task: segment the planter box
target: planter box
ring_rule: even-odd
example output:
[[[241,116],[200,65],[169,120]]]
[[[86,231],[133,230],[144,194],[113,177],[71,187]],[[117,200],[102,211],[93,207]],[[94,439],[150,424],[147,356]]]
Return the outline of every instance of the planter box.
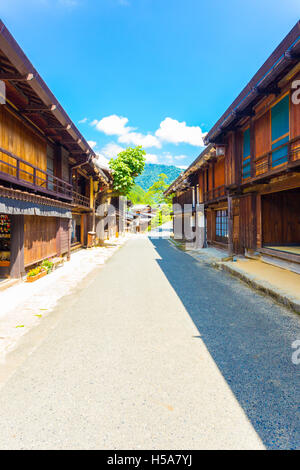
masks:
[[[41,272],[35,276],[28,277],[26,278],[26,282],[32,283],[33,282],[34,282],[39,279],[47,275],[47,271],[43,271]]]
[[[10,265],[10,261],[0,261],[0,267],[9,267]]]

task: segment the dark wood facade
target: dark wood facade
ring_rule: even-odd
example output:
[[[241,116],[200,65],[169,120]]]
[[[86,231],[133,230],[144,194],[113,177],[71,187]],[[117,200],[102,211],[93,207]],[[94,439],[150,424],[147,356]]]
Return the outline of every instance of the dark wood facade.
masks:
[[[278,47],[208,134],[205,140],[209,145],[185,172],[171,186],[167,192],[175,194],[175,201],[186,199],[193,188],[198,194],[198,202],[205,204],[206,224],[206,239],[208,244],[215,244],[228,249],[229,254],[244,254],[256,256],[262,253],[288,260],[300,261],[300,94],[299,90],[300,70],[300,22],[293,29]]]
[[[74,229],[78,236],[75,245],[87,246],[88,230],[93,230],[93,220],[95,193],[103,190],[110,185],[109,177],[94,165],[95,154],[41,78],[6,28],[0,21],[0,79],[5,85],[5,102],[0,105],[0,278],[5,276],[20,277],[26,269],[48,257],[70,255]],[[76,225],[76,220],[80,220],[79,229]]]

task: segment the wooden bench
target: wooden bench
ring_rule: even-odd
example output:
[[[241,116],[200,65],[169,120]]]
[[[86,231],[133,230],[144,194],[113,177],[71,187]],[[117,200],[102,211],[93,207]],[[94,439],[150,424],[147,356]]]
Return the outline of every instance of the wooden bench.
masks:
[[[53,262],[53,270],[54,270],[61,265],[63,265],[65,261],[66,260],[62,257],[56,257],[52,259],[51,260],[52,264]]]

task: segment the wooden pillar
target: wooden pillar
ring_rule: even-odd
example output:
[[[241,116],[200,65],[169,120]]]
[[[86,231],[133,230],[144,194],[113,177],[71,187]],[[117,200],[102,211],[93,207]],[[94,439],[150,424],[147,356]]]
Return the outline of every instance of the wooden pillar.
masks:
[[[251,196],[251,221],[252,225],[251,244],[251,249],[256,250],[257,248],[257,209],[256,205],[257,201],[257,196],[254,192]]]
[[[212,242],[216,241],[216,210],[211,210],[211,227],[210,234],[211,242],[214,243]]]
[[[57,256],[61,256],[61,240],[62,230],[61,223],[61,219],[57,217],[56,222],[57,220],[56,231],[56,250]]]
[[[238,131],[235,135],[234,150],[235,171],[235,182],[238,186],[241,184],[242,180],[242,168],[243,150],[242,146],[243,140],[242,133]]]
[[[257,194],[256,199],[256,220],[257,228],[256,241],[256,245],[257,249],[262,248],[263,244],[262,224],[262,209],[261,198],[261,194]]]
[[[69,219],[68,222],[68,243],[67,260],[69,261],[71,257],[71,240],[72,224],[72,219]]]
[[[81,218],[81,232],[80,236],[81,240],[80,241],[83,246],[84,244],[85,228],[85,217],[82,213]]]
[[[229,194],[227,199],[228,201],[228,255],[231,256],[233,255],[233,211],[232,198]]]
[[[10,268],[10,277],[17,279],[21,277],[25,273],[24,262],[24,215],[15,215],[11,217],[11,245]]]
[[[56,145],[55,150],[55,155],[54,162],[55,168],[54,166],[55,176],[57,177],[61,179],[62,179],[62,149],[60,145]]]
[[[256,170],[255,157],[256,153],[255,142],[255,122],[252,117],[250,121],[250,149],[251,171],[251,177],[255,177],[256,175]]]

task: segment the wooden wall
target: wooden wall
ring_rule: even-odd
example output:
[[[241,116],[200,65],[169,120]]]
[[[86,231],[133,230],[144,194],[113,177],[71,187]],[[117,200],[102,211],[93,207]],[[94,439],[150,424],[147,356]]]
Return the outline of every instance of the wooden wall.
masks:
[[[271,143],[270,120],[270,111],[268,111],[265,113],[255,121],[254,129],[255,133],[255,157],[258,157],[271,150]]]
[[[1,147],[13,153],[19,157],[46,171],[47,167],[46,142],[37,134],[24,124],[21,120],[16,117],[4,106],[0,106],[0,147]],[[0,164],[0,171],[16,176],[16,171],[4,164]],[[0,159],[4,161],[15,165],[15,160],[1,153],[0,154]],[[21,172],[21,177],[27,181],[32,181],[32,177]],[[21,165],[21,169],[28,171],[31,171],[29,167],[25,165]],[[43,177],[43,175],[38,173],[38,176]]]
[[[262,196],[261,203],[262,209],[262,237],[263,245],[300,244],[300,188],[291,190],[278,192]]]
[[[57,255],[57,242],[56,238],[57,234],[57,219],[53,217],[25,216],[24,219],[24,261],[25,267],[38,262],[43,259]]]
[[[71,241],[71,232],[69,229],[69,219],[58,218],[56,219],[57,223],[56,244],[56,251],[58,256],[68,253]]]
[[[256,232],[257,228],[256,217],[256,195],[253,193],[247,195],[240,198],[239,203],[239,252],[243,252],[247,249],[256,249],[256,238],[257,240]]]
[[[299,136],[300,134],[300,104],[293,104],[291,98],[290,103],[290,138],[293,139]],[[296,160],[300,159],[300,141],[295,141],[291,146],[292,150],[297,149],[297,150],[292,156],[292,160]],[[300,77],[297,78],[300,79]]]
[[[225,160],[226,159],[222,158],[215,163],[214,174],[214,184],[215,188],[216,188],[225,184]]]
[[[214,185],[213,187],[213,168],[211,164],[208,169],[208,190],[209,190],[213,189]]]
[[[291,91],[290,108],[290,138],[292,139],[300,135],[300,104],[294,104],[292,101],[292,93]],[[293,80],[300,80],[300,74],[296,75],[298,76],[293,77]],[[299,93],[297,93],[297,97],[299,100]]]
[[[214,215],[213,211],[206,211],[206,218],[207,236],[207,242],[212,242],[214,239],[215,238],[213,234],[215,225],[214,220]]]
[[[198,175],[199,193],[199,202],[202,203],[203,203],[204,199],[204,188],[203,181],[204,181],[203,177],[203,173],[201,170]]]
[[[240,246],[239,239],[239,232],[240,228],[239,223],[239,199],[233,199],[232,203],[233,207],[233,252],[236,253],[243,253],[243,252]]]
[[[234,133],[230,132],[227,137],[226,142],[227,144],[226,148],[225,161],[225,184],[228,185],[234,184],[236,179],[236,173],[235,175],[236,170],[235,163],[235,138]]]

